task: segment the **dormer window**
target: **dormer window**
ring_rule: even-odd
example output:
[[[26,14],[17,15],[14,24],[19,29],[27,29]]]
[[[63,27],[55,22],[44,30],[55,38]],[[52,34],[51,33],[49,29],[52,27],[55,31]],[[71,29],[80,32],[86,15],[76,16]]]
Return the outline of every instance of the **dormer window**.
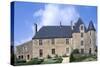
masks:
[[[69,39],[66,39],[66,44],[69,44]]]
[[[83,37],[83,33],[81,33],[81,37]]]
[[[83,26],[81,26],[81,30],[83,30]]]

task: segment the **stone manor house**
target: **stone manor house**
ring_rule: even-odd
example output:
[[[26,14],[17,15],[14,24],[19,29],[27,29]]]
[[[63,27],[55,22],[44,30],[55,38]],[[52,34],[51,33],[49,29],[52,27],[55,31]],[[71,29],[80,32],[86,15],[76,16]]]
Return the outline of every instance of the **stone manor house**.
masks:
[[[61,56],[65,55],[69,56],[74,49],[78,49],[80,53],[85,54],[95,54],[96,52],[95,53],[96,45],[96,30],[94,26],[92,21],[90,21],[88,26],[87,28],[80,17],[77,22],[74,24],[72,24],[72,21],[70,26],[67,26],[61,25],[61,22],[59,26],[43,26],[38,32],[37,29],[37,24],[35,24],[35,34],[31,41],[29,41],[18,46],[16,46],[16,55],[18,59],[23,60],[29,61],[30,60],[33,58],[46,58],[49,54],[52,57],[56,55]]]

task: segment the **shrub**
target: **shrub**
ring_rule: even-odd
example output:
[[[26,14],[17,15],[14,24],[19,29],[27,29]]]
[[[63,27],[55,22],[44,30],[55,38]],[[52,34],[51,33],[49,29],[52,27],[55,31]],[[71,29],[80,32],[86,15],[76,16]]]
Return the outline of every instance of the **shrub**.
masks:
[[[75,59],[73,55],[73,53],[71,53],[70,58],[70,62],[76,61],[75,60]]]
[[[61,63],[63,59],[61,58],[63,57],[59,56],[57,54],[53,57],[56,59],[53,59],[57,61],[54,63]]]
[[[28,64],[40,64],[45,60],[43,59],[34,58],[30,61],[26,63]]]
[[[72,53],[73,54],[79,54],[79,50],[78,49],[74,49]]]
[[[17,60],[16,63],[26,63],[26,61],[24,60]]]
[[[58,57],[57,53],[54,57],[54,58],[58,58]]]
[[[64,57],[68,57],[65,53],[63,56]]]
[[[62,58],[60,55],[59,57],[55,59],[57,60],[56,63],[61,63],[63,59]]]
[[[53,58],[49,55],[47,55],[47,57],[48,59]]]

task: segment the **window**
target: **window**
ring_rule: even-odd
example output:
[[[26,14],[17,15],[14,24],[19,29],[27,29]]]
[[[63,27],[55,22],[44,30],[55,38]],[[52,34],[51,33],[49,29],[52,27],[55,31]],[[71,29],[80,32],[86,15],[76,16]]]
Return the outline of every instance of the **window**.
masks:
[[[84,52],[84,49],[81,49],[81,54],[85,53]]]
[[[18,59],[20,59],[20,56],[18,56]]]
[[[83,37],[83,33],[81,33],[81,37]]]
[[[27,57],[28,61],[30,57],[28,54]]]
[[[28,51],[27,47],[23,47],[24,50],[23,51],[27,52]]]
[[[55,54],[55,49],[52,49],[52,54]]]
[[[83,26],[81,26],[81,30],[83,30]]]
[[[69,39],[66,39],[66,44],[69,44]]]
[[[39,51],[39,56],[42,57],[43,55],[43,50],[41,48]]]
[[[23,55],[22,54],[21,59],[23,59]]]
[[[83,45],[83,41],[81,41],[81,45]]]
[[[91,54],[91,48],[89,48],[89,54]]]
[[[66,53],[69,53],[69,48],[66,48]]]
[[[90,40],[90,45],[91,43],[91,38]]]
[[[42,45],[42,40],[39,40],[39,45]]]
[[[55,44],[55,42],[53,38],[51,42],[53,43],[51,44]]]
[[[90,37],[91,35],[91,30],[90,32]]]

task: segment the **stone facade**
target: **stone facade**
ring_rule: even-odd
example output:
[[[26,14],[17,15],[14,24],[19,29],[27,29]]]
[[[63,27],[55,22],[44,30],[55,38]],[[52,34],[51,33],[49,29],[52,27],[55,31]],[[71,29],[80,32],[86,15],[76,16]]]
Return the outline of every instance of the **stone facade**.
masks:
[[[84,24],[80,24],[79,29],[80,32],[76,32],[72,33],[72,37],[70,38],[63,37],[61,38],[49,38],[37,39],[33,39],[30,41],[16,47],[16,54],[17,58],[19,58],[21,60],[27,60],[27,61],[32,59],[33,58],[47,58],[48,55],[52,57],[54,57],[56,55],[62,56],[65,55],[69,56],[74,49],[78,49],[80,53],[85,54],[95,54],[96,44],[96,31],[91,29],[93,28],[90,27],[90,30],[86,31],[85,30]],[[73,31],[73,28],[72,29]]]
[[[17,48],[16,51],[16,55],[18,59],[23,60],[27,60],[27,61],[31,60],[31,59],[33,56],[32,52],[33,54],[33,46],[32,48],[33,44],[32,46],[32,41],[28,41],[30,42],[27,42],[23,44],[16,47]]]

